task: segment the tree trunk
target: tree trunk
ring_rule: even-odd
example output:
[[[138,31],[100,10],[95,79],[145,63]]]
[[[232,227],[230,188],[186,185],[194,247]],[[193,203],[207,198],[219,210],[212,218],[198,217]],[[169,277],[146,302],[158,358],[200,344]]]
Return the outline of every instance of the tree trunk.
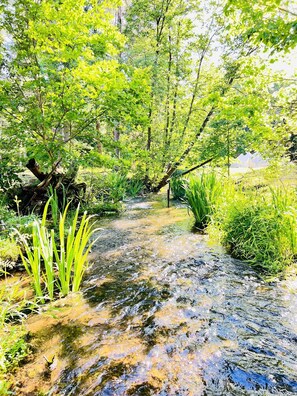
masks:
[[[33,174],[36,178],[42,182],[43,181],[47,178],[48,174],[43,173],[40,169],[40,167],[39,165],[33,157],[32,159],[30,159],[26,165],[26,166]]]
[[[169,180],[172,175],[178,167],[185,159],[190,152],[198,138],[202,133],[207,125],[215,109],[214,105],[209,111],[203,122],[201,126],[196,134],[195,138],[188,146],[182,154],[179,160],[177,161],[171,166],[158,184],[152,191],[157,192],[168,183]]]
[[[114,131],[114,140],[117,144],[119,142],[120,138],[120,133],[116,128]],[[120,151],[119,147],[116,147],[115,152],[117,158],[120,158]]]
[[[153,188],[153,192],[157,192],[163,187],[167,184],[170,178],[177,168],[181,165],[188,155],[194,146],[200,136],[204,131],[215,111],[218,105],[213,105],[208,112],[194,138],[188,145],[178,160],[174,164],[170,166],[168,170],[156,187]],[[224,97],[226,93],[232,85],[236,77],[239,67],[240,66],[236,66],[230,76],[230,72],[226,74],[227,80],[227,84],[222,90],[221,97]]]

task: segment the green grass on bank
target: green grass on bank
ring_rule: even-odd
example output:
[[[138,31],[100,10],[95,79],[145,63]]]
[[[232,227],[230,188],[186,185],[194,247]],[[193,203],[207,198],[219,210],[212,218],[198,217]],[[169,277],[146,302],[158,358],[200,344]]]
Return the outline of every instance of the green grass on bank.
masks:
[[[204,225],[211,238],[221,242],[234,257],[247,261],[257,269],[267,274],[275,274],[286,271],[290,267],[294,266],[297,256],[297,183],[296,170],[290,166],[286,173],[281,169],[273,174],[274,169],[263,169],[257,172],[251,172],[231,178],[223,177],[217,177],[217,190],[221,193],[213,195],[214,184],[201,182],[206,178],[213,179],[212,173],[207,176],[197,176],[186,182],[186,196],[187,202],[195,217],[196,224],[199,224],[199,213],[205,212],[205,218]],[[192,196],[199,196],[195,201]]]

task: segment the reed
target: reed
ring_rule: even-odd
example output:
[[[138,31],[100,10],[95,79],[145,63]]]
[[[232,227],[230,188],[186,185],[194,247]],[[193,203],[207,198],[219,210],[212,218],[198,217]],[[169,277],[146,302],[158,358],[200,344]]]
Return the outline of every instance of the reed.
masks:
[[[25,268],[32,279],[37,298],[44,304],[45,298],[49,299],[53,299],[57,289],[63,296],[67,295],[70,291],[75,292],[79,290],[83,275],[87,266],[87,258],[94,241],[90,242],[92,236],[96,230],[91,226],[90,221],[91,217],[85,212],[80,220],[79,215],[79,205],[76,210],[75,214],[69,227],[67,225],[67,217],[70,203],[67,204],[65,210],[60,215],[58,227],[58,236],[54,229],[49,230],[47,227],[47,214],[52,197],[47,202],[44,209],[42,219],[34,223],[32,229],[32,245],[21,235],[22,244],[24,249],[24,254],[20,248],[21,257]]]
[[[195,218],[195,226],[201,230],[205,229],[211,218],[212,213],[213,214],[216,202],[218,200],[222,190],[221,184],[218,180],[214,173],[203,173],[198,177],[194,177],[190,178],[188,185],[185,191],[185,197],[187,204],[189,208],[192,212]]]

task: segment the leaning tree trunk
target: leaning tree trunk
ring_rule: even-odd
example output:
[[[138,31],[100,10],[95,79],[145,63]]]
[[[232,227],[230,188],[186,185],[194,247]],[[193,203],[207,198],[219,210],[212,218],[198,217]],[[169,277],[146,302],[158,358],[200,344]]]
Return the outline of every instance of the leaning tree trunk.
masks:
[[[214,113],[217,108],[217,105],[213,105],[208,112],[203,121],[194,138],[188,145],[177,161],[172,165],[169,168],[156,187],[153,188],[153,192],[157,192],[166,185],[169,181],[172,175],[183,162],[191,151],[198,139],[202,134],[206,128]],[[236,77],[239,66],[236,66],[233,71],[231,75],[226,75],[227,82],[226,86],[222,90],[221,97],[224,97],[232,85]],[[207,160],[206,163],[210,162],[210,160]]]

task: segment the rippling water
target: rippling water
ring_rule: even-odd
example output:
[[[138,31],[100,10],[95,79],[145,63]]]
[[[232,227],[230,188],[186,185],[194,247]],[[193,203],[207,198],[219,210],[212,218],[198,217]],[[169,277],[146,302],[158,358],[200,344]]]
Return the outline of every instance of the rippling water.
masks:
[[[118,395],[177,395],[181,396],[218,395],[297,395],[297,284],[293,282],[266,284],[245,264],[231,258],[218,249],[212,249],[207,244],[207,237],[191,232],[192,220],[184,208],[166,208],[161,199],[156,202],[134,200],[120,218],[103,221],[93,253],[94,264],[84,285],[83,300],[68,304],[68,310],[46,318],[46,328],[40,329],[40,318],[32,318],[30,328],[43,355],[51,349],[56,358],[46,383],[50,390],[49,395],[93,395],[111,396]],[[45,375],[41,368],[39,375]]]

